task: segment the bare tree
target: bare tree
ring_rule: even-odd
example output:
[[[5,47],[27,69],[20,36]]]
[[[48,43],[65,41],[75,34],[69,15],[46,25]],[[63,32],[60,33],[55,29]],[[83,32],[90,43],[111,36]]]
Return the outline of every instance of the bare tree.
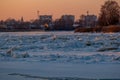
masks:
[[[99,25],[103,26],[114,25],[118,23],[119,23],[120,11],[120,7],[116,1],[112,0],[109,0],[105,2],[104,5],[102,5],[100,12],[99,18],[98,23],[99,21]]]

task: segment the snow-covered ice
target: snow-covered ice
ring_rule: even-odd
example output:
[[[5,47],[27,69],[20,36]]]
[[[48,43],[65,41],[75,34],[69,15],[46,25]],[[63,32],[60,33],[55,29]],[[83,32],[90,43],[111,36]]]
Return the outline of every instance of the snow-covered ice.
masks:
[[[30,77],[34,77],[33,76],[39,79],[42,77],[45,79],[45,77],[70,77],[74,78],[76,77],[80,79],[80,78],[95,79],[120,79],[120,68],[119,70],[120,64],[120,34],[118,33],[84,33],[64,32],[6,32],[1,32],[0,35],[0,77],[2,77],[2,80],[5,80],[10,78],[14,80],[17,78],[21,79],[22,78],[26,76],[24,75],[29,75],[30,79],[34,79]]]

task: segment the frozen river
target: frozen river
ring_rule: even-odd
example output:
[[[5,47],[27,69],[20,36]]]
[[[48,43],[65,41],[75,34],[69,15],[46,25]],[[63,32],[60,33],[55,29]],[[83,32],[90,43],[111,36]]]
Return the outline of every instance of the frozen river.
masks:
[[[48,77],[67,77],[76,78],[82,80],[83,78],[92,79],[120,79],[120,34],[118,33],[82,33],[66,32],[62,31],[64,32],[1,32],[0,35],[0,78],[2,78],[2,80],[8,80],[11,78],[12,80],[16,80],[17,78],[21,79],[30,80],[41,79],[43,76],[42,80],[46,79]]]

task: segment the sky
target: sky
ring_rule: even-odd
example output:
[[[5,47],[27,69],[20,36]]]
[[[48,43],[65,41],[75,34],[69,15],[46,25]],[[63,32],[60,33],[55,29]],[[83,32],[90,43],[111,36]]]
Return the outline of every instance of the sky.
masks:
[[[38,9],[39,10],[39,14],[42,15],[53,15],[53,19],[56,19],[61,17],[61,15],[69,14],[71,15],[75,15],[76,19],[79,19],[79,16],[83,14],[86,14],[87,11],[89,11],[89,14],[93,14],[98,15],[100,13],[100,9],[101,5],[103,5],[106,0],[0,0],[0,20],[5,20],[9,18],[13,18],[19,20],[22,16],[24,19],[24,20],[28,21],[33,19],[37,19],[38,18],[37,13]],[[120,6],[120,0],[116,0],[118,3]]]

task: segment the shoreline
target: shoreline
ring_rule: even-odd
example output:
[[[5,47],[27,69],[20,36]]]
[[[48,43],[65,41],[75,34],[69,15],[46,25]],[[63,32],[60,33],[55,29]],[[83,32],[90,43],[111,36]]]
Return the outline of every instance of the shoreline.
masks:
[[[87,33],[85,32],[94,33],[102,33],[100,32],[105,33],[116,33],[120,32],[120,25],[111,25],[107,26],[103,26],[89,27],[80,27],[75,29],[74,32],[77,33]]]
[[[73,31],[74,33],[74,30],[44,30],[36,29],[32,29],[30,30],[0,30],[0,32],[58,32],[56,31],[61,32],[65,31],[68,32]]]
[[[43,30],[36,29],[34,30],[0,30],[0,32],[34,32],[32,31],[37,32],[39,32],[37,31],[42,32],[46,32]]]
[[[14,29],[10,30],[6,29],[0,29],[0,32],[48,32],[61,31],[67,31],[65,32],[73,31],[75,33],[119,33],[120,31],[120,25],[112,25],[108,26],[103,26],[89,27],[80,27],[76,28],[73,30],[48,30],[34,29]]]

